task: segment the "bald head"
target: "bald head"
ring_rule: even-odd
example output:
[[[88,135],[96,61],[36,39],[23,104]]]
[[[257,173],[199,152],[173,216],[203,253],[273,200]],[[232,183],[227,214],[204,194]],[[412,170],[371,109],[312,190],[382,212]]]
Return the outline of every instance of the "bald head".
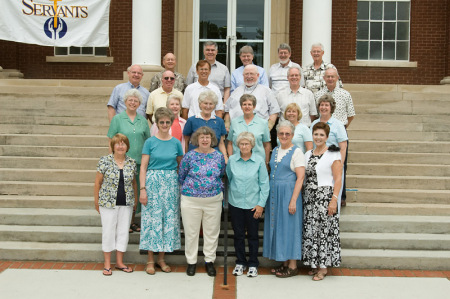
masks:
[[[336,68],[328,68],[325,72],[324,77],[328,90],[333,91],[336,86],[339,76]]]
[[[167,53],[163,58],[163,65],[166,70],[170,70],[173,72],[174,72],[176,65],[176,56],[172,53]]]
[[[143,71],[141,66],[136,64],[135,65],[131,65],[127,70],[127,72],[130,83],[137,87],[142,79],[143,75]]]
[[[244,81],[247,87],[250,87],[256,84],[258,80],[259,76],[259,74],[258,70],[256,66],[252,64],[250,64],[246,66],[245,65],[243,73]]]

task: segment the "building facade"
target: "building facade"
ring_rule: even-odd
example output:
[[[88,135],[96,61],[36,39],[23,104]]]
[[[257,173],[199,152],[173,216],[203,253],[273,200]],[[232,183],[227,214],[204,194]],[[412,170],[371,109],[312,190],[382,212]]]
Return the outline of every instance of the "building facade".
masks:
[[[27,79],[123,79],[125,69],[132,63],[146,64],[148,72],[157,71],[160,67],[160,58],[167,52],[175,52],[178,62],[178,71],[186,75],[190,66],[202,56],[202,42],[212,39],[219,44],[219,61],[227,62],[231,70],[239,66],[238,51],[241,46],[251,44],[255,50],[255,63],[268,70],[271,64],[277,62],[277,48],[280,43],[287,42],[292,46],[292,60],[302,65],[310,63],[309,48],[313,42],[322,42],[325,46],[325,60],[335,64],[343,81],[347,83],[388,84],[431,84],[450,83],[450,0],[298,0],[132,0],[127,1],[111,0],[110,15],[110,47],[105,49],[73,48],[61,49],[0,40],[0,66],[4,69],[18,69]],[[160,22],[160,27],[150,24],[148,20]],[[143,18],[141,14],[146,14],[149,18]]]

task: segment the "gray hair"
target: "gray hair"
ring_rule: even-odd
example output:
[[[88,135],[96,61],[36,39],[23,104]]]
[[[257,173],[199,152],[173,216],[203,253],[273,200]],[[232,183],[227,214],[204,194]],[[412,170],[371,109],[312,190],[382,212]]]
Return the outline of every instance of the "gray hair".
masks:
[[[292,134],[294,134],[295,130],[295,129],[294,125],[289,121],[287,120],[283,120],[279,122],[276,128],[277,133],[278,133],[280,129],[286,127],[290,129]]]
[[[216,107],[218,103],[218,98],[216,94],[216,93],[211,90],[209,90],[201,92],[198,98],[199,105],[203,102],[207,100],[211,100]]]
[[[208,46],[214,46],[217,51],[218,47],[218,46],[216,42],[212,41],[208,41],[206,42],[205,42],[203,46],[203,50],[206,50],[204,49]]]
[[[180,103],[180,107],[181,107],[182,101],[181,97],[175,94],[170,94],[167,99],[166,103],[166,107],[168,108],[170,101],[174,99],[178,101]]]
[[[172,124],[173,122],[175,117],[172,111],[165,107],[159,107],[155,112],[155,121],[158,126],[158,124],[159,120],[163,118],[169,118]]]
[[[198,128],[193,134],[190,139],[191,144],[195,146],[199,146],[199,144],[198,139],[200,135],[210,135],[211,137],[211,147],[215,147],[218,143],[218,141],[215,133],[213,129],[209,127],[205,126]]]
[[[250,94],[243,94],[240,98],[240,104],[241,108],[243,104],[245,101],[252,101],[253,107],[256,107],[257,101],[256,97],[254,95]]]
[[[285,43],[281,43],[278,48],[278,52],[282,49],[288,50],[289,53],[291,53],[291,46],[290,48],[289,44]]]
[[[142,95],[141,94],[138,90],[133,88],[125,92],[124,96],[123,94],[123,100],[125,104],[129,97],[136,97],[139,101],[140,105],[142,103],[143,99]]]
[[[254,57],[254,52],[251,46],[247,45],[242,47],[241,47],[239,51],[239,56],[243,53],[249,53],[253,55]]]
[[[322,51],[324,51],[324,47],[322,43],[317,42],[317,43],[312,44],[311,49],[311,50],[315,47],[320,47]]]
[[[253,133],[249,132],[243,132],[239,134],[236,140],[236,145],[239,146],[239,145],[242,140],[246,140],[249,141],[252,147],[252,149],[255,145],[255,138]]]
[[[259,71],[256,65],[252,64],[248,64],[248,65],[244,67],[244,72],[246,69],[250,69],[251,68],[255,70],[255,72],[259,74]]]
[[[337,68],[332,64],[328,64],[326,68],[325,72],[330,69],[334,69],[335,70],[338,77],[339,79],[339,76]]]
[[[299,72],[301,78],[302,74],[302,70],[301,67],[293,65],[294,66],[289,67],[287,72],[287,76],[289,76],[291,70],[293,69],[297,69]]]

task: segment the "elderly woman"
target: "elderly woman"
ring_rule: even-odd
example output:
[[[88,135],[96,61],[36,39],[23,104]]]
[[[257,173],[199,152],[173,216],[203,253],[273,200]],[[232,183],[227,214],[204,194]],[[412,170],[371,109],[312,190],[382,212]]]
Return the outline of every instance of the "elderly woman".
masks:
[[[239,152],[239,148],[236,142],[237,138],[241,132],[251,132],[255,138],[255,144],[251,152],[263,158],[267,165],[269,161],[271,148],[270,139],[270,133],[267,120],[262,119],[253,112],[256,106],[256,98],[250,94],[243,94],[240,99],[240,105],[244,115],[234,118],[231,122],[229,133],[227,138],[230,142],[227,145],[228,154],[231,155]]]
[[[295,103],[290,103],[286,108],[284,114],[284,118],[289,121],[294,125],[295,129],[294,136],[292,140],[293,144],[302,149],[303,154],[304,153],[309,150],[313,149],[312,135],[310,129],[304,124],[300,123],[300,119],[302,118],[302,113],[300,107]]]
[[[168,109],[172,111],[174,115],[174,120],[170,129],[169,134],[174,137],[180,141],[182,145],[183,151],[185,154],[185,139],[183,133],[184,128],[186,123],[186,120],[180,117],[181,103],[182,99],[177,95],[169,95],[166,105]],[[158,133],[158,126],[154,125],[151,129],[151,135],[154,136]]]
[[[102,248],[104,255],[104,264],[103,275],[108,276],[112,275],[111,266],[111,252],[116,249],[116,264],[115,268],[127,273],[134,271],[123,263],[123,257],[128,245],[129,235],[128,230],[131,220],[133,211],[136,207],[137,203],[136,162],[126,154],[130,148],[130,144],[128,138],[122,134],[116,134],[111,138],[110,145],[112,150],[112,154],[102,157],[97,166],[97,172],[94,187],[94,193],[95,209],[101,214],[102,230]]]
[[[218,102],[218,98],[215,92],[208,90],[201,92],[198,99],[200,110],[201,110],[200,114],[188,118],[188,119],[184,128],[183,133],[185,139],[186,147],[186,152],[194,149],[197,147],[194,143],[190,142],[192,134],[199,128],[203,126],[207,126],[214,130],[216,137],[218,141],[214,148],[222,153],[227,164],[228,158],[224,142],[225,135],[227,134],[225,127],[224,122],[221,118],[211,114],[215,109]]]
[[[234,244],[236,255],[236,265],[233,271],[233,275],[240,276],[248,267],[247,277],[257,277],[259,262],[257,257],[258,253],[259,241],[258,231],[259,229],[259,219],[263,212],[269,192],[269,179],[263,158],[253,153],[252,150],[255,145],[255,139],[253,134],[249,132],[241,132],[237,138],[236,142],[239,148],[239,152],[231,156],[227,165],[226,171],[229,182],[229,207],[231,214],[231,219],[234,232]],[[245,237],[247,236],[249,251],[249,259],[246,258],[245,245]]]
[[[312,126],[315,149],[307,152],[305,156],[307,162],[304,198],[304,219],[303,242],[303,263],[312,267],[309,274],[313,276],[313,280],[318,281],[323,280],[327,273],[327,267],[338,267],[341,261],[340,250],[339,221],[339,214],[337,213],[338,203],[338,197],[341,187],[342,166],[341,161],[341,155],[338,148],[333,145],[327,147],[327,140],[330,133],[330,126],[322,121]]]
[[[142,116],[137,113],[137,111],[143,99],[141,93],[135,89],[130,89],[124,95],[124,101],[126,108],[126,110],[114,116],[111,122],[107,135],[110,140],[115,134],[120,133],[126,135],[130,144],[128,155],[137,162],[137,175],[136,179],[138,184],[138,190],[139,188],[139,176],[141,161],[141,155],[143,146],[146,139],[150,137],[150,129],[147,120]],[[134,231],[140,232],[140,227],[134,222],[135,214],[140,212],[140,205],[139,203],[133,216],[129,232],[131,233]],[[139,191],[137,195],[139,199]]]
[[[141,220],[142,230],[140,238],[140,250],[148,250],[148,257],[146,273],[151,275],[155,274],[155,266],[160,267],[163,272],[171,272],[171,268],[164,262],[164,258],[165,252],[173,252],[181,247],[180,232],[179,197],[179,188],[177,180],[177,168],[182,157],[183,153],[180,141],[169,134],[174,118],[174,114],[168,108],[158,108],[155,113],[155,121],[159,131],[156,135],[146,140],[142,151],[141,184],[141,189],[146,189],[141,192],[139,200],[143,206],[141,216]],[[153,252],[158,252],[158,260],[155,264]]]
[[[203,225],[203,252],[205,256],[205,265],[206,271],[209,276],[216,276],[216,271],[213,264],[215,260],[220,228],[221,215],[223,192],[223,184],[221,179],[225,171],[225,163],[224,156],[213,148],[217,143],[217,139],[215,135],[214,130],[209,127],[204,126],[197,129],[192,136],[191,141],[196,148],[186,153],[181,162],[179,173],[179,182],[181,185],[181,211],[185,236],[185,254],[188,265],[186,273],[190,276],[195,276],[198,251],[198,246],[200,226]]]
[[[270,162],[270,193],[267,205],[264,223],[264,231],[263,256],[278,261],[283,261],[282,265],[270,271],[278,277],[283,278],[294,276],[298,274],[297,261],[301,259],[302,225],[302,199],[300,191],[302,187],[305,171],[305,164],[304,155],[300,149],[292,143],[295,130],[294,125],[285,119],[277,125],[277,135],[281,144],[274,149]]]
[[[335,110],[336,106],[336,102],[331,95],[326,94],[319,98],[318,105],[318,109],[321,117],[317,119],[311,124],[311,128],[319,122],[323,122],[329,125],[330,129],[329,136],[326,142],[327,146],[335,145],[335,146],[340,148],[340,152],[342,161],[345,161],[347,144],[348,137],[344,126],[342,122],[332,116]],[[338,213],[340,213],[342,187],[338,197]]]

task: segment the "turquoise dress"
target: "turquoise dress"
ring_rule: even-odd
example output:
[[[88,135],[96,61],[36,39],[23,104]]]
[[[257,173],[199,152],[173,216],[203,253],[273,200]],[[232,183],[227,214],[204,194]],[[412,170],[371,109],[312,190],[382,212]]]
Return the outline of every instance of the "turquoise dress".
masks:
[[[278,155],[279,146],[274,149],[270,162],[271,173],[270,176],[270,193],[266,205],[264,223],[263,256],[276,261],[285,261],[291,259],[300,260],[302,255],[301,251],[302,247],[303,212],[302,207],[302,198],[300,193],[296,203],[296,211],[294,215],[289,214],[288,208],[294,189],[295,183],[297,178],[296,173],[290,169],[290,163],[294,152],[297,147],[293,146],[280,162],[275,162]]]
[[[146,140],[143,148],[142,153],[150,156],[146,177],[146,182],[145,186],[148,198],[148,202],[146,206],[142,205],[141,220],[140,249],[158,252],[173,252],[181,247],[180,228],[180,219],[179,190],[176,158],[183,155],[183,153],[180,141],[173,137],[169,140],[161,140],[154,136]]]

